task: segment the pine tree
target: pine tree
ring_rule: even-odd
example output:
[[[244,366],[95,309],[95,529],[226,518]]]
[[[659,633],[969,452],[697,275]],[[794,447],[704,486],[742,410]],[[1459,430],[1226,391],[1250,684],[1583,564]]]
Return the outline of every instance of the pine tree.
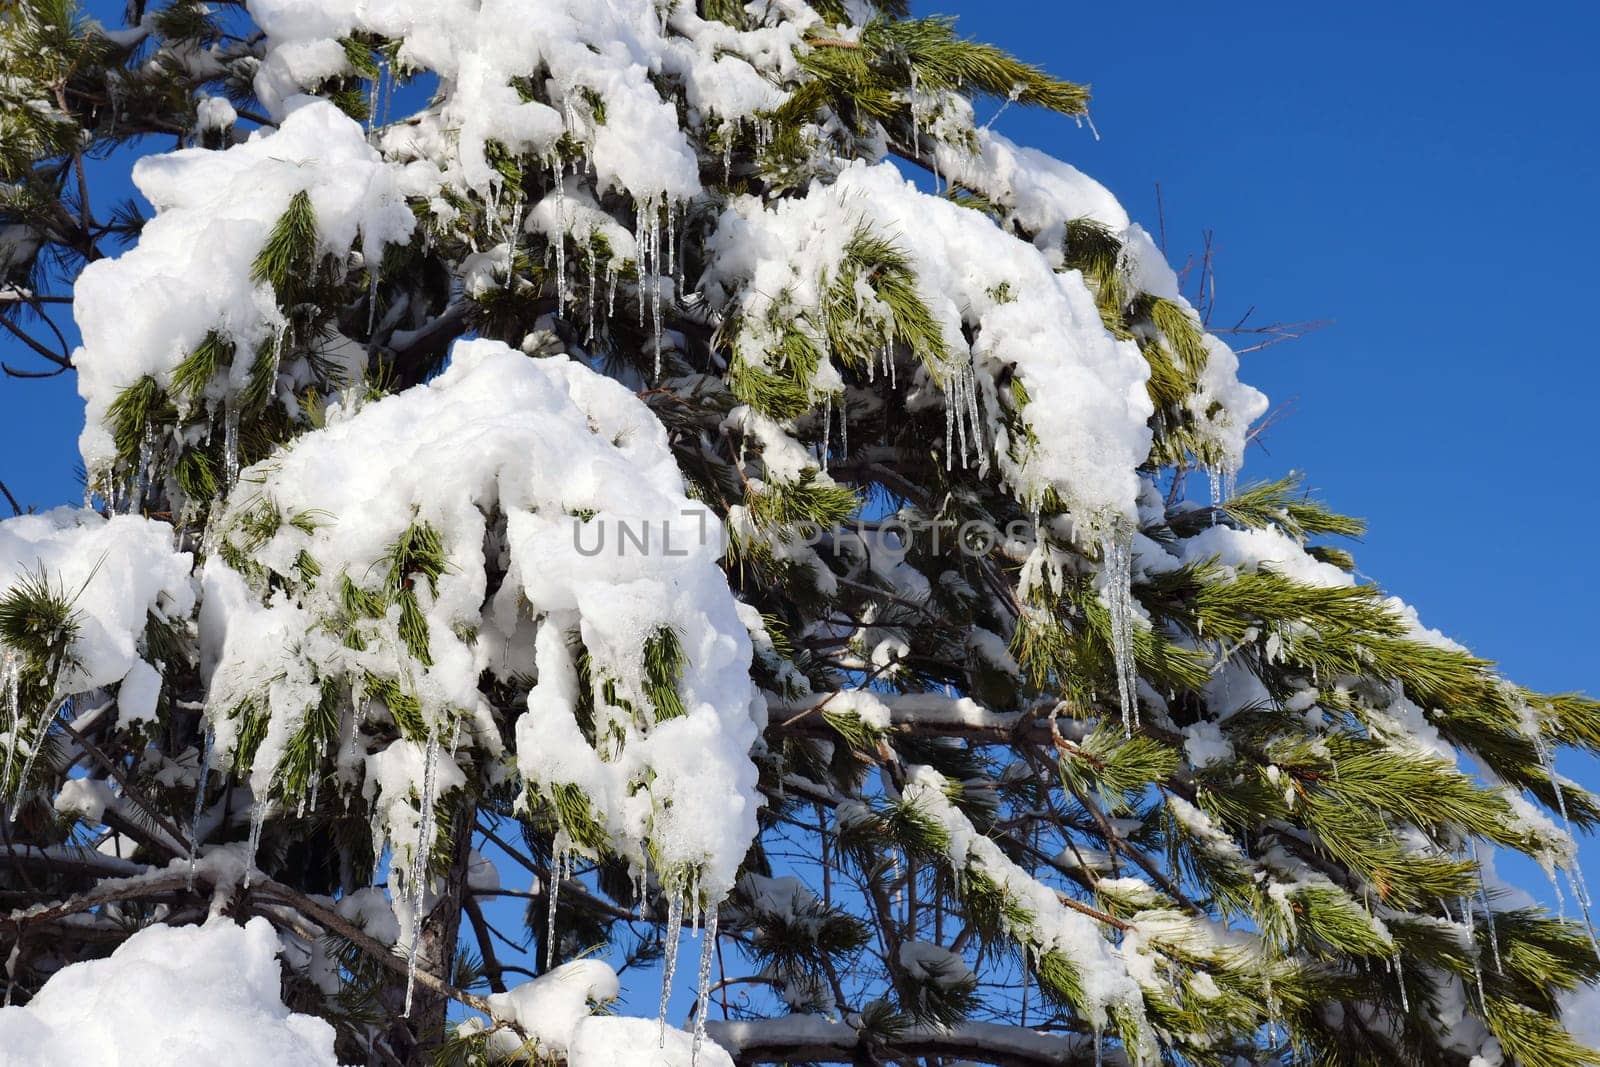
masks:
[[[1600,801],[1554,769],[1559,750],[1600,751],[1600,704],[1521,689],[1356,573],[1345,539],[1364,529],[1287,481],[1233,485],[1263,401],[1195,311],[1155,244],[1100,185],[975,120],[975,105],[1008,103],[1086,117],[1089,93],[889,0],[211,3],[130,4],[127,30],[107,31],[62,0],[16,0],[0,12],[0,326],[49,373],[75,372],[85,405],[86,504],[0,523],[1,940],[9,1005],[151,925],[265,919],[281,937],[285,1003],[334,1024],[339,1063],[476,1063],[524,1060],[779,1063],[1596,1064],[1561,1023],[1563,996],[1600,978],[1600,958],[1572,834],[1600,822]],[[1526,906],[1492,875],[1494,849],[1531,855],[1569,884],[1577,918]],[[663,1024],[606,1015],[623,971],[660,962]],[[91,176],[131,156],[153,218],[91,198]],[[692,984],[687,1033],[667,1025],[669,993]],[[51,315],[70,302],[84,343],[71,354]]]

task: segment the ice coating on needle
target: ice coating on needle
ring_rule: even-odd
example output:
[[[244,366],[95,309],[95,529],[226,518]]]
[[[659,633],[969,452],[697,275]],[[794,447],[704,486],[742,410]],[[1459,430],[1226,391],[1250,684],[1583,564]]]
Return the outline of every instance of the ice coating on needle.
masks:
[[[245,1067],[277,1067],[286,1063],[311,1067],[336,1067],[334,1028],[319,1017],[291,1012],[282,1002],[278,938],[265,918],[255,917],[242,926],[221,917],[200,926],[150,926],[132,935],[107,958],[76,963],[54,974],[26,1006],[0,1008],[0,1060],[32,1067],[68,1067],[81,1064],[230,1063]]]
[[[958,872],[970,869],[981,873],[1003,889],[1031,919],[1025,927],[1013,928],[1010,933],[1036,953],[1057,952],[1065,956],[1076,970],[1091,1022],[1098,1027],[1107,1024],[1110,1010],[1120,1005],[1142,1012],[1142,993],[1122,954],[1107,941],[1100,926],[1092,919],[1061,904],[1056,892],[1005,855],[994,841],[980,833],[950,798],[950,783],[938,771],[925,766],[909,767],[901,802],[939,826],[946,841],[945,852]],[[1124,1035],[1131,1042],[1134,1035]]]
[[[704,506],[688,498],[661,424],[628,389],[565,357],[532,359],[497,341],[458,342],[448,369],[434,381],[343,415],[245,473],[219,524],[231,543],[248,533],[253,516],[271,513],[275,527],[250,555],[263,570],[248,578],[215,559],[207,570],[211,683],[209,705],[221,751],[238,738],[237,708],[258,693],[268,693],[270,720],[252,775],[259,792],[269,786],[277,756],[331,677],[387,679],[416,699],[421,715],[409,760],[389,774],[368,759],[368,793],[402,790],[423,776],[416,748],[427,736],[499,749],[479,685],[483,673],[537,678],[516,730],[516,767],[537,792],[578,785],[614,848],[642,867],[647,841],[661,867],[698,871],[705,891],[725,893],[756,829],[750,640],[719,564],[721,525]],[[443,565],[430,580],[420,572],[402,575],[425,631],[421,656],[412,618],[400,604],[356,619],[346,610],[349,586],[381,592],[401,538],[423,530],[436,539]],[[682,712],[671,717],[650,696],[643,649],[664,630],[674,634],[683,652],[675,690]],[[574,716],[580,696],[575,661],[581,646],[591,667],[596,741],[586,737]],[[440,786],[459,780],[454,759],[439,753]],[[263,573],[292,577],[287,591],[267,596]]]
[[[79,448],[90,473],[106,469],[117,455],[111,424],[112,406],[124,389],[147,376],[169,393],[175,368],[214,331],[228,339],[241,356],[205,390],[205,403],[219,404],[246,387],[254,352],[271,341],[286,324],[271,285],[254,277],[253,263],[297,193],[308,193],[315,215],[319,251],[342,260],[355,249],[374,262],[387,244],[409,240],[415,221],[400,192],[395,173],[366,142],[361,127],[328,102],[301,100],[276,130],[221,151],[190,149],[140,159],[133,169],[133,182],[157,209],[133,249],[86,266],[76,285],[74,312],[84,343],[73,357],[87,413]],[[298,388],[300,368],[287,363],[279,370]],[[349,367],[345,376],[358,378],[360,367]]]

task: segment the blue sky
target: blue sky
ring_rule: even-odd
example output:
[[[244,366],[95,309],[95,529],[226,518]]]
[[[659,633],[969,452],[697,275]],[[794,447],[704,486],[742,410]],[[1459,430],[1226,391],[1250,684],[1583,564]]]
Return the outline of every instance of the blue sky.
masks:
[[[1002,45],[1066,78],[1093,83],[1099,141],[1067,119],[1010,109],[997,124],[1010,135],[1063,157],[1105,182],[1150,229],[1156,229],[1155,183],[1162,184],[1168,249],[1178,263],[1213,230],[1223,319],[1255,306],[1258,320],[1334,320],[1314,336],[1245,358],[1244,376],[1290,409],[1250,457],[1246,479],[1301,469],[1332,504],[1371,520],[1372,532],[1356,552],[1363,571],[1417,606],[1427,622],[1500,663],[1513,679],[1544,689],[1600,691],[1600,670],[1589,650],[1598,633],[1586,595],[1600,588],[1600,568],[1585,536],[1600,514],[1583,457],[1600,372],[1585,325],[1595,291],[1586,256],[1600,241],[1600,211],[1594,195],[1600,152],[1591,114],[1593,60],[1585,51],[1600,29],[1600,15],[1575,3],[1421,5],[1149,2],[1139,5],[940,0],[916,5],[917,13],[956,13],[964,32]],[[77,498],[75,439],[82,420],[70,379],[0,383],[0,476],[24,503],[47,505]],[[1567,755],[1562,768],[1599,785],[1595,769]],[[0,358],[33,366],[15,343],[0,338]]]
[[[1600,663],[1591,650],[1600,630],[1587,597],[1600,589],[1600,563],[1586,542],[1600,509],[1584,468],[1600,368],[1583,322],[1596,297],[1589,256],[1600,239],[1600,147],[1589,111],[1600,13],[1579,3],[1291,4],[1272,2],[1103,4],[938,0],[914,5],[917,14],[954,13],[964,33],[1002,46],[1061,77],[1092,84],[1098,140],[1068,119],[1009,108],[996,125],[1010,136],[1068,160],[1103,182],[1154,232],[1160,182],[1169,255],[1178,266],[1214,232],[1221,323],[1255,306],[1257,321],[1334,320],[1308,338],[1245,357],[1240,375],[1289,409],[1248,457],[1244,480],[1302,470],[1324,499],[1372,525],[1356,556],[1363,572],[1417,607],[1425,621],[1499,664],[1511,679],[1543,690],[1600,692]],[[1501,859],[1501,872],[1550,900],[1542,875],[1529,862]],[[1592,761],[1566,753],[1560,769],[1598,789],[1600,773]],[[1589,869],[1600,870],[1600,847],[1584,847]]]

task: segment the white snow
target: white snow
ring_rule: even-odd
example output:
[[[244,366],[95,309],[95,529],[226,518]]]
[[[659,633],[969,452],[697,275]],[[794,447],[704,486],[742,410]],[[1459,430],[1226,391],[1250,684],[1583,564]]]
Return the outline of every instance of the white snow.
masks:
[[[733,1061],[729,1054],[715,1042],[705,1040],[695,1049],[694,1034],[670,1027],[662,1030],[656,1021],[636,1018],[592,1016],[579,1022],[574,1031],[568,1053],[568,1067],[733,1067]]]
[[[1105,331],[1091,295],[1077,273],[1057,274],[1033,246],[1001,231],[980,214],[918,191],[891,164],[846,166],[833,184],[815,187],[804,197],[767,204],[746,196],[731,203],[707,246],[712,262],[702,283],[715,306],[738,310],[745,332],[737,341],[748,358],[767,349],[768,312],[781,297],[798,309],[818,308],[825,279],[836,274],[846,246],[861,224],[895,243],[913,262],[921,297],[939,322],[950,363],[931,370],[952,384],[977,371],[982,380],[971,398],[949,398],[953,418],[980,441],[978,453],[992,459],[1015,492],[1028,503],[1052,487],[1085,519],[1134,518],[1139,482],[1135,469],[1149,453],[1151,404],[1144,387],[1149,368],[1134,342],[1115,340]],[[1038,442],[1013,462],[996,392],[988,380],[1012,364],[1032,396],[1022,415]],[[965,427],[966,406],[978,408],[978,425]],[[969,347],[962,326],[976,329],[978,340]]]
[[[41,575],[71,602],[79,632],[58,688],[61,693],[79,692],[130,679],[130,712],[135,721],[153,709],[150,675],[156,672],[140,658],[139,643],[150,614],[182,619],[194,608],[195,596],[190,580],[191,556],[172,549],[172,530],[166,524],[130,516],[117,516],[108,520],[92,512],[62,507],[47,512],[0,521],[0,597],[18,582]]]
[[[562,965],[547,974],[515,986],[505,993],[491,995],[487,999],[496,1019],[515,1024],[530,1038],[537,1042],[537,1048],[547,1057],[566,1056],[580,1022],[588,1018],[594,1007],[615,1000],[620,990],[619,978],[609,965],[598,959],[580,959]],[[490,1038],[492,1047],[506,1054],[516,1051],[524,1043],[515,1034],[501,1029]],[[656,1027],[653,1021],[639,1020],[654,1037]]]
[[[618,849],[642,869],[647,840],[664,872],[684,877],[697,868],[702,889],[716,897],[726,892],[755,831],[755,770],[747,755],[756,738],[750,640],[717,561],[723,540],[715,516],[687,495],[661,425],[628,389],[566,358],[531,359],[495,341],[458,343],[448,370],[432,382],[341,416],[245,473],[218,526],[228,537],[241,516],[269,501],[286,520],[252,556],[277,574],[292,576],[301,551],[318,561],[321,577],[264,603],[241,589],[241,579],[214,559],[205,572],[208,606],[226,604],[209,630],[211,677],[208,703],[220,751],[231,751],[239,723],[228,716],[245,698],[265,694],[272,720],[251,780],[263,796],[284,746],[320,693],[320,678],[377,676],[394,680],[417,699],[433,734],[499,751],[478,682],[485,669],[507,677],[536,672],[538,681],[516,726],[516,767],[536,789],[577,784]],[[366,648],[357,652],[315,621],[340,616],[342,577],[366,586],[382,579],[391,547],[414,522],[437,531],[449,563],[435,589],[419,576],[413,585],[426,626],[431,667],[412,658],[400,636],[398,611],[355,623]],[[676,631],[688,659],[678,687],[686,715],[662,722],[642,721],[596,696],[599,750],[585,740],[574,717],[577,679],[570,641],[580,635],[595,667],[644,708],[643,643],[663,627]],[[368,796],[379,793],[393,841],[408,855],[415,818],[409,797],[424,768],[419,740],[390,774],[386,754],[368,761]],[[445,793],[462,779],[449,751],[439,756],[439,787]],[[489,563],[508,568],[500,593],[487,597]],[[488,523],[495,508],[506,515],[503,539]],[[298,515],[316,517],[311,528],[286,521]]]
[[[342,260],[355,248],[373,262],[388,243],[407,241],[415,225],[392,170],[366,142],[361,128],[328,101],[303,101],[274,132],[255,131],[248,141],[221,151],[193,149],[141,158],[133,168],[133,182],[157,210],[134,247],[119,256],[89,264],[76,282],[74,312],[84,343],[74,355],[79,391],[88,409],[79,449],[92,476],[108,469],[116,455],[107,413],[121,391],[146,375],[168,388],[174,368],[214,330],[230,338],[238,350],[232,366],[219,374],[204,395],[208,405],[219,405],[246,385],[255,350],[275,338],[285,322],[270,285],[254,280],[251,267],[272,229],[297,193],[308,192],[315,210],[320,250]],[[279,369],[296,386],[304,384],[305,365],[286,360]]]
[[[109,783],[103,780],[84,777],[66,779],[53,802],[54,810],[63,815],[75,815],[92,824],[100,823],[106,808],[115,804],[116,797]]]
[[[55,974],[26,1006],[0,1008],[0,1062],[29,1067],[79,1067],[85,1063],[145,1067],[176,1063],[226,1063],[240,1067],[335,1067],[333,1027],[319,1018],[290,1012],[281,1002],[278,938],[266,920],[257,916],[242,927],[221,917],[201,926],[173,927],[154,925],[131,936],[107,958],[73,964]]]

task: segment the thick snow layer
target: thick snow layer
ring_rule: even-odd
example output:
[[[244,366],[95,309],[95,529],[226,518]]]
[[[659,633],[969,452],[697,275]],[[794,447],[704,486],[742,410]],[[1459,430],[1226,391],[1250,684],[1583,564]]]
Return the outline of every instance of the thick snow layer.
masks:
[[[569,1050],[568,1067],[733,1067],[733,1059],[722,1047],[708,1039],[702,1040],[697,1051],[693,1034],[671,1027],[664,1028],[654,1019],[597,1016],[582,1020],[575,1029]]]
[[[257,94],[276,116],[292,107],[296,94],[329,77],[352,72],[338,39],[360,30],[401,41],[397,61],[406,68],[434,71],[442,82],[437,105],[387,131],[382,142],[391,155],[409,160],[407,191],[431,197],[446,183],[485,192],[500,181],[484,150],[491,141],[535,155],[550,155],[563,134],[582,147],[595,167],[599,189],[622,189],[639,201],[684,200],[700,191],[698,160],[671,101],[663,99],[651,77],[672,78],[683,85],[688,104],[700,118],[738,121],[778,106],[785,94],[757,69],[793,72],[800,29],[793,24],[743,33],[680,8],[665,26],[654,0],[486,0],[439,0],[424,5],[393,0],[249,0],[250,12],[268,33],[268,53],[255,80]],[[550,102],[524,99],[515,82],[539,76]],[[592,105],[604,101],[603,122]]]
[[[232,1067],[335,1067],[334,1030],[325,1020],[290,1012],[281,1001],[278,938],[266,920],[258,917],[241,926],[220,917],[202,926],[145,928],[128,939],[108,958],[74,964],[55,974],[26,1007],[0,1008],[0,1064],[22,1067],[75,1067],[92,1064],[114,1067],[160,1067],[167,1064],[228,1064]]]
[[[1071,165],[1034,148],[1018,145],[993,130],[982,128],[974,130],[974,150],[941,141],[936,146],[938,169],[943,175],[985,195],[1027,232],[1052,268],[1063,266],[1068,223],[1085,218],[1100,224],[1117,236],[1124,246],[1124,264],[1132,288],[1190,307],[1181,292],[1178,278],[1147,231],[1134,222],[1107,189]],[[1196,391],[1187,402],[1200,433],[1208,438],[1227,468],[1235,471],[1242,465],[1248,428],[1268,410],[1267,397],[1238,379],[1239,358],[1222,340],[1206,334],[1207,363]]]
[[[327,101],[303,102],[278,128],[223,151],[193,149],[141,158],[134,167],[132,180],[157,210],[132,250],[86,266],[76,285],[74,312],[84,343],[73,357],[88,415],[79,445],[88,471],[100,472],[116,457],[107,417],[111,405],[125,388],[147,375],[166,388],[175,367],[214,330],[230,338],[238,351],[232,366],[206,393],[206,403],[215,404],[245,387],[256,349],[274,339],[286,323],[270,285],[253,279],[253,262],[296,193],[307,192],[315,210],[320,251],[342,259],[356,248],[374,262],[386,244],[408,240],[415,220],[398,189],[395,173],[367,143],[360,127]],[[285,364],[279,371],[293,376],[295,368]]]
[[[715,304],[739,311],[748,334],[739,340],[746,354],[765,351],[768,339],[762,333],[774,302],[784,295],[799,309],[818,308],[826,278],[836,277],[848,242],[863,224],[901,249],[914,265],[920,296],[939,322],[950,363],[934,371],[946,384],[946,402],[956,419],[966,419],[968,405],[982,409],[973,432],[1016,492],[1030,503],[1052,488],[1084,519],[1133,518],[1140,483],[1134,469],[1145,460],[1152,442],[1147,423],[1153,411],[1145,386],[1149,367],[1134,342],[1114,340],[1105,330],[1091,294],[1078,273],[1056,273],[1035,247],[998,229],[984,215],[920,192],[890,164],[847,166],[833,184],[815,188],[805,197],[767,205],[749,196],[732,202],[709,243],[711,264],[703,281]],[[1022,416],[1037,441],[1013,463],[993,379],[1013,367],[1031,394]],[[967,403],[958,391],[977,373],[976,395]],[[978,339],[969,347],[962,327],[974,328]]]
[[[546,1056],[565,1056],[574,1039],[574,1032],[597,1006],[614,1000],[620,992],[620,983],[615,971],[602,960],[580,959],[565,964],[546,974],[515,986],[505,993],[491,995],[487,1001],[496,1019],[518,1026],[523,1034],[537,1042],[537,1047]],[[524,1043],[505,1031],[498,1031],[490,1041],[507,1053],[513,1052]]]
[[[71,662],[58,687],[61,693],[79,692],[124,681],[130,690],[123,718],[141,719],[155,710],[151,679],[156,671],[140,658],[138,644],[150,614],[182,619],[193,609],[195,597],[190,578],[191,556],[173,551],[171,526],[137,517],[119,515],[108,520],[91,511],[60,508],[46,512],[0,521],[0,597],[20,581],[42,575],[53,588],[71,600],[80,635],[71,650]]]
[[[538,676],[518,726],[516,765],[535,788],[578,785],[616,846],[642,867],[647,840],[664,868],[700,868],[704,890],[725,893],[756,829],[755,770],[748,754],[756,738],[750,640],[718,562],[723,540],[717,518],[687,495],[661,425],[629,389],[563,357],[532,359],[498,342],[474,341],[456,345],[449,369],[432,382],[346,414],[334,406],[330,423],[243,474],[218,527],[232,538],[242,517],[270,505],[284,521],[250,556],[278,575],[296,576],[302,553],[316,561],[320,576],[266,602],[216,559],[206,569],[211,711],[221,752],[232,748],[238,724],[227,716],[244,698],[266,694],[273,718],[255,768],[257,790],[267,786],[277,757],[329,678],[374,675],[395,681],[417,698],[435,737],[469,743],[498,750],[478,683],[486,670],[506,678]],[[399,608],[378,619],[354,620],[365,647],[360,652],[316,622],[341,616],[344,579],[366,588],[382,582],[393,546],[416,523],[437,532],[447,561],[436,588],[419,575],[410,583],[427,626],[428,666],[410,656],[401,637]],[[639,709],[648,709],[642,649],[664,627],[676,633],[687,660],[677,688],[686,714],[660,722],[609,704],[598,690],[603,675]],[[403,752],[371,756],[367,790],[396,816],[423,775],[424,748],[411,741]],[[573,642],[580,637],[593,666],[599,751],[586,740],[574,716],[578,682]],[[446,753],[436,753],[440,790],[460,781],[457,763]],[[414,837],[413,816],[388,824],[397,845]],[[497,592],[488,591],[490,569],[506,574]]]

